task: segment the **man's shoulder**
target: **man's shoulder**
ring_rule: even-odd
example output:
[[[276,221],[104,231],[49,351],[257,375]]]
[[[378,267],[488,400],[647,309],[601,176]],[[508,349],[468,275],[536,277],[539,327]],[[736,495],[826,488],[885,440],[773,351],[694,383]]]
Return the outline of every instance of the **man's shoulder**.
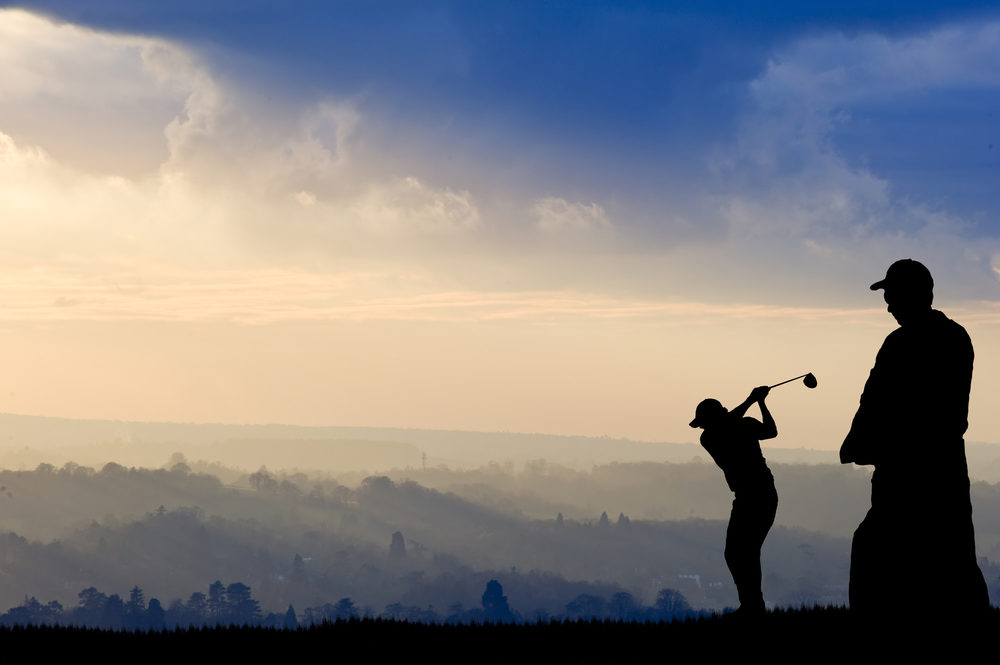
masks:
[[[955,341],[961,341],[971,344],[971,339],[966,330],[962,325],[947,316],[941,311],[934,309],[926,323],[914,326],[900,326],[887,335],[883,343],[883,348],[906,344],[907,340],[923,338],[928,333],[949,338]]]
[[[894,357],[905,352],[910,334],[901,326],[895,329],[886,336],[881,346],[877,355],[877,361],[880,359],[884,361],[888,358]]]
[[[943,313],[938,310],[932,310],[932,315],[936,324],[939,328],[942,334],[955,341],[970,345],[971,347],[971,339],[966,330],[962,325],[948,317]]]
[[[940,324],[964,333],[965,329],[962,325],[955,321],[939,310],[933,309],[932,314]]]

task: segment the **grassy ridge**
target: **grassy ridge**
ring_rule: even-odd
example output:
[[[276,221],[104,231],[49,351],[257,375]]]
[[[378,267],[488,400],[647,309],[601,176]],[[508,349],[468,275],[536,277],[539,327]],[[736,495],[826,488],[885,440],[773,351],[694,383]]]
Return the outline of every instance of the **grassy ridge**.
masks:
[[[56,654],[130,654],[130,658],[153,654],[161,661],[167,658],[215,653],[260,661],[265,658],[308,658],[307,653],[321,654],[324,660],[348,658],[380,662],[495,663],[666,662],[689,657],[718,660],[757,658],[772,662],[856,660],[881,653],[888,655],[941,653],[962,657],[994,643],[1000,631],[1000,609],[972,625],[917,619],[894,626],[888,621],[866,626],[858,624],[847,609],[831,607],[796,610],[777,610],[758,620],[743,620],[730,614],[671,623],[561,622],[521,625],[433,625],[371,619],[332,623],[294,631],[235,627],[132,633],[58,627],[25,627],[0,630],[0,641],[9,657],[15,653]]]

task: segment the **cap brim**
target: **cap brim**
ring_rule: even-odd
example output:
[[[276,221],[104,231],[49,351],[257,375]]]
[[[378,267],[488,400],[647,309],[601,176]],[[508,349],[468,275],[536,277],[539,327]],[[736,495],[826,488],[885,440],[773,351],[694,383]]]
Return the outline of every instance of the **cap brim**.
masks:
[[[690,427],[695,428],[699,427],[700,426],[698,423],[697,418],[696,418],[689,423]]]
[[[877,290],[885,288],[887,283],[886,278],[875,283],[870,286],[870,290]]]

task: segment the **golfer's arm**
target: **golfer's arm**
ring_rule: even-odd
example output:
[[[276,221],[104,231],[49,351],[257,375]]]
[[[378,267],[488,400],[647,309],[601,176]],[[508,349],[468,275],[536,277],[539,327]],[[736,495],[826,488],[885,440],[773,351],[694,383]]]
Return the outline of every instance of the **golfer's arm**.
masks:
[[[775,422],[772,415],[766,405],[763,399],[758,402],[760,409],[763,422],[763,426],[761,431],[760,440],[775,438],[778,434]]]
[[[733,409],[730,413],[738,418],[743,418],[749,408],[754,402],[755,400],[750,397],[748,397],[745,401]]]

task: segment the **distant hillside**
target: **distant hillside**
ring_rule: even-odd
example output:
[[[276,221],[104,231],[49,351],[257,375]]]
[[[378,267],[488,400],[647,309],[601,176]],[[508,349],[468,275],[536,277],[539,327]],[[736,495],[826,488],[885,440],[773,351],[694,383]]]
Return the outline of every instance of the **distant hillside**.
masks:
[[[493,463],[518,465],[538,459],[581,471],[609,463],[658,462],[682,463],[708,459],[702,448],[694,443],[644,442],[606,437],[565,436],[544,434],[340,426],[310,427],[277,424],[251,425],[164,423],[68,419],[0,413],[0,467],[29,470],[42,461],[60,466],[68,461],[99,467],[111,460],[128,466],[162,466],[173,452],[182,452],[189,460],[202,460],[254,471],[262,466],[271,469],[380,472],[392,469],[420,468],[444,465],[454,469],[478,468]],[[1000,483],[1000,444],[968,443],[967,451],[972,479]],[[836,451],[777,448],[763,448],[769,462],[789,464],[839,464]]]
[[[456,468],[479,467],[491,463],[517,463],[540,458],[576,469],[617,461],[658,461],[687,462],[704,453],[699,446],[690,444],[656,443],[597,437],[364,427],[306,427],[274,424],[250,425],[163,423],[65,419],[0,413],[0,463],[9,468],[32,468],[40,461],[96,464],[112,460],[125,464],[150,466],[163,464],[171,452],[183,452],[189,459],[203,459],[254,470],[259,467],[364,470],[444,465]],[[336,455],[323,454],[322,448],[337,443],[352,452]],[[362,444],[371,449],[371,455],[360,452]]]
[[[220,579],[247,583],[268,607],[283,610],[291,602],[300,608],[348,596],[377,610],[392,602],[443,609],[456,602],[474,607],[489,576],[500,576],[514,607],[525,614],[542,607],[555,614],[580,593],[627,591],[648,605],[662,588],[678,589],[695,608],[735,605],[736,595],[722,555],[726,521],[692,520],[656,522],[594,515],[589,520],[524,518],[410,482],[395,483],[384,477],[370,477],[354,489],[332,482],[254,474],[243,488],[226,486],[210,475],[190,473],[180,463],[171,470],[128,469],[111,463],[99,471],[75,466],[0,473],[0,610],[31,596],[72,605],[79,591],[90,586],[124,595],[136,583],[161,600],[169,600]],[[764,556],[767,597],[780,605],[845,601],[849,540],[780,526],[773,529]],[[391,545],[400,531],[406,556],[393,556]],[[544,581],[538,575],[553,575],[563,579]]]

